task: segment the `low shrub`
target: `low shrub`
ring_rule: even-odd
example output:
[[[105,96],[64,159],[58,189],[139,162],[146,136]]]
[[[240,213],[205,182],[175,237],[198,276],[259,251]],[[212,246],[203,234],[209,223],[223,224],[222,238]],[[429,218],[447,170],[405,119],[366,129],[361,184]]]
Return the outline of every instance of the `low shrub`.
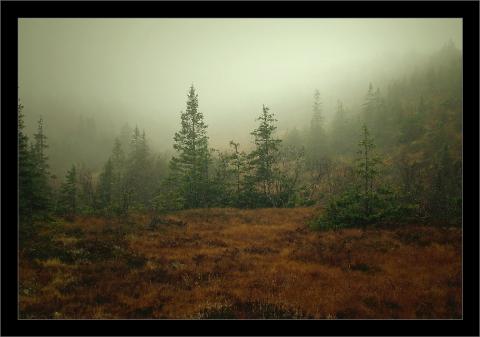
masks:
[[[328,205],[324,213],[314,218],[309,225],[314,230],[335,230],[343,228],[362,227],[370,225],[381,225],[399,223],[403,223],[410,220],[414,216],[417,206],[401,202],[398,194],[388,188],[382,187],[377,190],[366,198],[364,194],[358,190],[354,189],[348,190],[339,197],[332,199]]]

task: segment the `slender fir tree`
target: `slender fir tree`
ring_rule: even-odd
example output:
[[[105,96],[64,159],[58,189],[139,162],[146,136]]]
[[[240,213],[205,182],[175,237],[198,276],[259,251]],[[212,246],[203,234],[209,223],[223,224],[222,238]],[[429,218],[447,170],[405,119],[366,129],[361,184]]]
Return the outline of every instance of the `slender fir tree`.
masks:
[[[364,208],[364,215],[365,219],[368,219],[372,213],[372,201],[374,197],[374,180],[378,173],[377,165],[379,161],[378,157],[374,154],[375,145],[365,124],[362,127],[362,137],[359,143],[359,149],[358,153],[359,157],[357,160],[357,171],[362,181],[361,185],[362,187],[362,196]]]
[[[259,182],[264,197],[268,200],[272,200],[271,190],[274,179],[274,165],[276,160],[276,156],[278,152],[278,147],[281,142],[281,140],[274,137],[275,131],[277,128],[275,125],[276,120],[274,115],[267,106],[263,105],[262,114],[257,119],[261,124],[251,133],[255,138],[255,142],[256,148],[250,155],[253,166],[255,169],[255,177],[258,184]]]
[[[200,207],[205,204],[206,193],[208,186],[208,168],[210,159],[208,147],[207,125],[205,124],[203,114],[198,109],[198,96],[192,84],[188,94],[186,111],[181,113],[181,129],[174,136],[174,148],[177,152],[177,156],[173,157],[170,164],[171,171],[175,175],[185,202],[184,208],[193,208]]]
[[[234,168],[235,183],[235,187],[236,197],[238,201],[241,189],[241,178],[243,163],[243,157],[241,152],[240,154],[239,148],[240,144],[235,142],[232,139],[229,144],[233,148],[234,152],[231,156],[231,160],[233,164]]]
[[[66,174],[65,181],[62,185],[61,189],[61,193],[58,206],[58,212],[63,215],[69,218],[74,218],[77,212],[77,177],[76,168],[73,164],[71,168]]]
[[[25,126],[24,122],[23,105],[19,102],[17,107],[18,115],[18,162],[19,166],[18,170],[19,178],[18,176],[19,205],[20,221],[26,220],[27,221],[32,217],[34,205],[33,194],[34,196],[34,186],[35,166],[29,146],[29,140],[24,131]]]
[[[34,167],[33,174],[34,187],[32,191],[34,213],[45,217],[51,209],[51,202],[52,198],[51,193],[51,188],[49,183],[50,179],[48,160],[46,153],[48,147],[47,138],[44,132],[44,125],[43,120],[41,117],[38,122],[37,133],[34,134],[35,143],[31,145],[31,150]]]
[[[307,162],[308,166],[312,169],[318,170],[327,152],[327,140],[324,128],[324,123],[322,107],[322,103],[320,97],[320,92],[316,89],[314,95],[313,111],[310,126],[307,148]]]
[[[114,176],[112,160],[113,159],[109,158],[104,166],[103,170],[99,177],[97,194],[98,192],[99,207],[104,210],[109,211],[111,207],[113,198]]]

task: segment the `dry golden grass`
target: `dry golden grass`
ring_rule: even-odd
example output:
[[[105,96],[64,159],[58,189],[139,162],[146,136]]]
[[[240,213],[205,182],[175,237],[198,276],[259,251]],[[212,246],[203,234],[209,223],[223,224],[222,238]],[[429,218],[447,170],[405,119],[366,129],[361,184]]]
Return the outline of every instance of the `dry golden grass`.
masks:
[[[316,210],[309,208],[245,210],[231,209],[208,209],[184,211],[169,215],[170,219],[186,222],[188,226],[162,225],[152,231],[148,226],[152,215],[145,214],[133,215],[129,221],[111,220],[89,217],[79,218],[73,223],[60,223],[44,231],[43,237],[50,235],[50,244],[56,247],[49,256],[36,257],[25,249],[20,254],[20,318],[462,318],[461,293],[461,230],[410,226],[392,229],[350,229],[333,232],[311,232],[306,223]]]

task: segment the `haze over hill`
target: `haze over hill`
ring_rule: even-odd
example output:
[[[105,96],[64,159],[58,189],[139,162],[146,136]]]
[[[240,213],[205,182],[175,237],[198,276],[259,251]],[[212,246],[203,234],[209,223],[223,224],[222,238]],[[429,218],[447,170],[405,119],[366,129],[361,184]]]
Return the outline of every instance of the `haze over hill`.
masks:
[[[337,100],[341,99],[348,110],[358,110],[370,82],[383,89],[392,78],[403,76],[414,70],[415,66],[450,40],[461,50],[461,19],[377,19],[373,20],[353,19],[75,19],[20,19],[19,24],[19,95],[25,107],[27,129],[31,134],[40,115],[46,120],[46,128],[51,146],[50,155],[55,159],[57,152],[78,129],[81,122],[93,117],[98,136],[95,147],[102,158],[110,151],[114,137],[125,123],[145,129],[152,147],[160,151],[171,151],[173,134],[178,130],[180,110],[184,111],[187,89],[193,82],[199,94],[199,106],[209,127],[210,147],[227,148],[230,140],[235,139],[245,146],[251,146],[252,139],[249,134],[256,124],[255,119],[265,103],[276,113],[280,132],[295,127],[302,128],[309,124],[314,89],[320,90],[324,116],[328,122],[336,107]]]

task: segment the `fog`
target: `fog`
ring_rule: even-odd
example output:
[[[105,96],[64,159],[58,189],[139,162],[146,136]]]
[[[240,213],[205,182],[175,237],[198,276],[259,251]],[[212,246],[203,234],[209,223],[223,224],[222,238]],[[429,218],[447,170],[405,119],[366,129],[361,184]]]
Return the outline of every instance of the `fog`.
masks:
[[[263,104],[267,104],[276,115],[280,132],[296,126],[302,128],[309,123],[314,89],[319,89],[327,122],[339,98],[350,111],[358,108],[370,82],[382,88],[392,78],[412,70],[414,64],[449,40],[462,50],[461,19],[19,19],[19,96],[25,108],[27,128],[31,133],[39,116],[44,116],[47,135],[55,145],[63,131],[74,129],[80,115],[95,118],[97,129],[105,134],[105,141],[111,141],[125,123],[145,129],[151,146],[160,151],[172,149],[172,136],[180,127],[180,111],[184,109],[189,85],[194,84],[199,96],[199,108],[204,114],[212,147],[226,148],[232,138],[247,146],[251,141],[250,135]]]

